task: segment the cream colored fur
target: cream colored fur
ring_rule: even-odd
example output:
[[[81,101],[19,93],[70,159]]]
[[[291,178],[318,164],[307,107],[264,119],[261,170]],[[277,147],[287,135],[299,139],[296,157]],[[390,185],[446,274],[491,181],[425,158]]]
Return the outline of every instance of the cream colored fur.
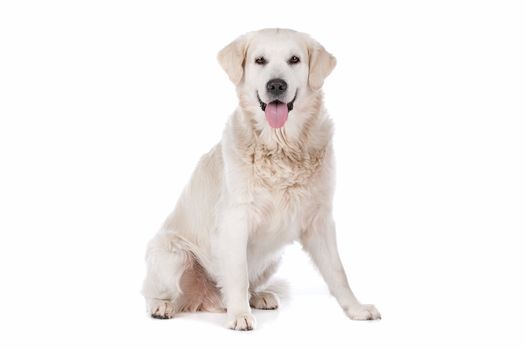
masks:
[[[276,268],[283,249],[289,243],[300,241],[320,271],[331,292],[349,317],[358,320],[379,319],[380,315],[374,306],[359,303],[350,288],[337,251],[335,228],[332,216],[332,198],[334,190],[334,159],[331,140],[333,126],[323,106],[321,88],[325,79],[335,66],[336,60],[322,46],[305,34],[283,29],[268,29],[245,34],[224,48],[218,55],[219,62],[235,85],[239,98],[239,106],[229,120],[220,143],[203,156],[175,208],[148,247],[147,256],[148,270],[143,289],[149,312],[154,317],[169,318],[181,310],[227,310],[227,327],[238,330],[249,330],[256,326],[250,307],[274,309],[279,305],[278,296],[264,288]],[[257,91],[263,101],[270,102],[264,91],[265,83],[272,78],[283,78],[288,84],[287,103],[297,94],[295,104],[284,127],[271,129],[257,100]],[[253,62],[261,55],[269,61],[263,68]],[[301,63],[294,65],[287,64],[291,55],[299,56]]]

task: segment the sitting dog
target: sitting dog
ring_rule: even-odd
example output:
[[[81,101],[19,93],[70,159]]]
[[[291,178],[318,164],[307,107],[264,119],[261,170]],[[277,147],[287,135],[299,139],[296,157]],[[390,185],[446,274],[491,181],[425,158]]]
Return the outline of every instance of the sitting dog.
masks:
[[[278,295],[264,288],[277,268],[284,246],[298,240],[317,266],[333,295],[350,318],[356,320],[373,320],[381,318],[375,306],[361,304],[350,289],[336,246],[336,234],[332,211],[332,199],[334,191],[334,155],[332,147],[333,125],[324,108],[321,86],[336,64],[335,58],[306,34],[284,29],[265,29],[242,35],[219,52],[218,60],[235,86],[240,102],[226,126],[220,143],[202,157],[175,208],[147,248],[147,274],[143,289],[149,312],[153,318],[170,318],[180,311],[227,311],[227,327],[237,330],[254,330],[255,320],[250,308],[274,309],[279,306]]]

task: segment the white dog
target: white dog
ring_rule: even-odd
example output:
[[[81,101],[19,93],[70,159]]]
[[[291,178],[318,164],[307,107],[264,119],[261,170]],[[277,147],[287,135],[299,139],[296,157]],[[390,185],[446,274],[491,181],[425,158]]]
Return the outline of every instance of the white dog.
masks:
[[[256,325],[250,308],[275,309],[279,304],[278,295],[263,288],[277,267],[284,246],[298,239],[319,269],[331,292],[349,317],[356,320],[377,320],[381,316],[374,306],[361,304],[351,291],[337,251],[335,226],[332,216],[332,198],[334,190],[334,157],[331,143],[333,126],[323,106],[321,86],[336,64],[336,59],[318,43],[305,34],[284,29],[266,29],[243,35],[220,51],[217,58],[237,89],[239,104],[225,128],[221,142],[202,158],[173,211],[148,247],[147,256],[148,270],[143,289],[149,312],[154,318],[170,318],[180,311],[227,311],[227,327],[237,330],[252,330]]]

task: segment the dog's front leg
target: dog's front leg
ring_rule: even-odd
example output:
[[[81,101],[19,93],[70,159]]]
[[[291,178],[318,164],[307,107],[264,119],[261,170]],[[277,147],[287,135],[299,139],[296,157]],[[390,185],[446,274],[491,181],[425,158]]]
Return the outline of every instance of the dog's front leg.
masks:
[[[380,314],[374,306],[362,304],[357,300],[349,286],[346,275],[337,250],[335,225],[330,212],[320,213],[314,219],[312,223],[303,234],[301,238],[301,242],[305,250],[309,253],[327,284],[331,293],[336,299],[346,313],[351,319],[358,320],[372,320],[381,318]]]
[[[247,246],[249,235],[248,215],[247,208],[242,205],[228,207],[222,213],[219,226],[216,248],[216,253],[220,267],[219,283],[222,288],[223,297],[226,305],[228,321],[227,325],[230,329],[239,330],[251,330],[255,328],[255,318],[253,317],[249,303],[249,282],[247,260]]]

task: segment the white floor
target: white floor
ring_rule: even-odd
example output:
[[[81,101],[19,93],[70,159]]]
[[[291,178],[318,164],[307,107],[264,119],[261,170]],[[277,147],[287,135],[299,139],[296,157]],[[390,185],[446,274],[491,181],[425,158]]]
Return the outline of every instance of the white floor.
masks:
[[[470,277],[463,276],[461,270],[447,277],[428,270],[428,276],[420,275],[417,268],[397,274],[392,266],[384,266],[383,273],[378,273],[373,261],[356,263],[351,270],[357,295],[365,302],[374,302],[384,317],[381,321],[364,322],[352,321],[345,316],[328,292],[319,276],[299,247],[294,244],[288,250],[278,277],[286,277],[290,285],[290,296],[282,301],[281,309],[273,311],[254,311],[257,321],[257,329],[251,332],[236,332],[224,328],[225,314],[181,314],[170,320],[151,319],[145,312],[144,302],[139,292],[143,263],[138,261],[122,275],[114,275],[125,263],[115,260],[112,266],[102,264],[95,275],[72,276],[61,284],[62,288],[69,284],[69,290],[55,290],[45,284],[39,284],[40,294],[35,294],[32,300],[5,299],[0,345],[2,349],[52,348],[57,349],[216,349],[321,349],[464,349],[475,348],[498,349],[523,349],[521,306],[506,300],[491,301],[500,309],[488,308],[481,301],[497,291],[495,282],[479,296],[475,294]],[[108,264],[109,258],[102,256],[102,261]],[[43,282],[47,279],[45,275],[39,275]]]

